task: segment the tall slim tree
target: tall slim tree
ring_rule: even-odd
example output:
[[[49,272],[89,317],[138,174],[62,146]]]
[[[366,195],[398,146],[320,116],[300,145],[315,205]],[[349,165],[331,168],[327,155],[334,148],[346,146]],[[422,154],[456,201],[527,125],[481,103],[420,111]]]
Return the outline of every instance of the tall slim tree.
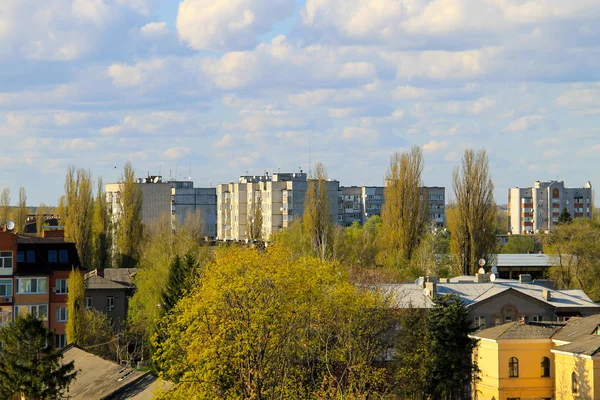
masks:
[[[0,349],[0,398],[7,399],[21,398],[28,399],[51,399],[62,398],[62,394],[76,375],[73,361],[63,364],[61,361],[63,356],[59,350],[53,348],[54,335],[45,328],[45,323],[30,315],[16,317],[14,324],[0,326],[0,341],[2,345]]]
[[[8,188],[4,188],[0,197],[0,223],[4,224],[4,221],[10,219],[11,210],[10,209],[10,189]]]
[[[170,265],[167,283],[163,291],[162,310],[164,314],[167,314],[187,292],[191,291],[193,279],[195,273],[199,267],[199,264],[192,253],[187,253],[182,259],[178,254]]]
[[[128,268],[134,267],[139,263],[140,248],[143,236],[142,214],[142,198],[141,189],[135,184],[135,172],[130,162],[127,162],[124,167],[124,172],[120,184],[120,192],[118,200],[118,220],[116,228],[116,242],[117,246],[119,267]]]
[[[102,178],[100,177],[97,183],[97,195],[94,204],[92,230],[93,250],[93,256],[92,267],[98,269],[103,269],[111,265],[111,259],[110,259],[112,243],[111,224],[111,220]]]
[[[399,267],[410,261],[425,231],[427,219],[427,204],[421,191],[422,184],[423,156],[420,147],[414,146],[410,152],[396,153],[392,156],[386,178],[386,186],[384,192],[385,203],[382,208],[382,223],[380,239],[381,249],[379,258],[382,263],[391,266]]]
[[[66,329],[67,344],[74,343],[81,345],[84,335],[85,328],[83,324],[85,309],[85,297],[84,280],[82,275],[78,269],[73,271],[69,274],[68,287],[67,310],[68,319]]]
[[[87,268],[90,268],[92,261],[92,224],[94,204],[92,192],[92,180],[90,170],[78,169],[76,170],[74,166],[70,166],[65,178],[65,194],[61,200],[61,213],[65,227],[65,238],[76,243],[77,248],[81,264]]]
[[[27,203],[27,198],[24,186],[19,188],[19,197],[18,204],[15,221],[16,229],[19,232],[24,232],[27,221],[28,214]]]
[[[42,233],[43,228],[44,224],[44,217],[49,211],[48,207],[42,202],[37,208],[36,211],[36,231],[38,235],[41,235]]]
[[[326,258],[332,244],[333,222],[329,210],[328,188],[327,181],[327,174],[323,164],[319,163],[315,166],[315,171],[313,176],[309,178],[305,199],[303,221],[303,229],[311,244],[314,253],[322,259]]]
[[[263,223],[262,210],[262,200],[260,196],[256,196],[253,202],[249,214],[248,212],[247,231],[247,238],[251,241],[258,241],[262,240],[262,227]]]
[[[464,153],[461,167],[455,167],[453,174],[453,186],[456,202],[453,208],[452,218],[448,218],[448,227],[451,234],[451,250],[454,262],[455,273],[460,274],[471,275],[475,273],[478,260],[484,258],[489,262],[496,252],[497,244],[495,233],[496,205],[493,198],[494,187],[489,170],[489,163],[486,151],[482,149],[476,152],[472,149],[467,149]]]

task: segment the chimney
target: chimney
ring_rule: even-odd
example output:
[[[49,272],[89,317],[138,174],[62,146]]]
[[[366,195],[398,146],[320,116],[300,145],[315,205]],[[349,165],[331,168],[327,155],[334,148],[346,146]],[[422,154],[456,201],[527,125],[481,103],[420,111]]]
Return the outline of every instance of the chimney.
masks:
[[[552,298],[551,295],[551,290],[547,288],[544,288],[542,291],[542,298],[546,301],[550,302]]]
[[[64,228],[62,227],[50,226],[45,226],[42,231],[42,237],[45,238],[53,238],[62,239],[64,242]]]
[[[434,298],[437,296],[436,286],[436,282],[427,281],[425,284],[425,291],[429,297],[433,299]]]

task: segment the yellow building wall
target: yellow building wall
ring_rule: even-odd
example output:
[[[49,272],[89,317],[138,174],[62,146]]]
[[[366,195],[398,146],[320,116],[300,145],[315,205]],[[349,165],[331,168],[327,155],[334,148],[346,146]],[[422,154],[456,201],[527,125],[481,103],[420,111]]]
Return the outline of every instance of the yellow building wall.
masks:
[[[556,372],[556,400],[574,400],[572,399],[591,400],[596,399],[600,394],[600,360],[594,360],[570,354],[555,354]],[[573,372],[577,373],[578,389],[577,395],[572,392],[572,381],[571,377]]]
[[[508,398],[533,399],[553,398],[554,388],[554,367],[550,350],[553,345],[550,339],[546,340],[501,341],[496,343],[480,340],[477,354],[481,380],[475,385],[478,400],[492,399],[497,400],[504,400]],[[509,378],[509,360],[512,356],[519,360],[519,376],[515,378]],[[550,377],[542,377],[541,361],[543,357],[547,357],[551,360]]]

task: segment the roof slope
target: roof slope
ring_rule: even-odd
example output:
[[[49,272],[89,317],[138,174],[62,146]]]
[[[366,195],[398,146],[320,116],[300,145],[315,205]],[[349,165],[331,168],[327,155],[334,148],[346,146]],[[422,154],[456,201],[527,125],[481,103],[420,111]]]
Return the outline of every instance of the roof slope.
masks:
[[[509,340],[532,339],[551,339],[555,333],[561,329],[564,324],[524,324],[519,321],[515,322],[512,322],[486,329],[480,331],[472,335],[472,336],[480,338],[496,340]]]
[[[596,335],[591,335],[589,336],[565,345],[559,346],[551,350],[552,352],[556,351],[565,352],[582,355],[595,356],[600,350],[600,336]]]
[[[103,270],[103,276],[99,275],[96,270],[86,273],[85,280],[87,289],[128,289],[134,287],[132,276],[139,270],[134,268],[108,268]]]
[[[600,315],[594,315],[585,318],[575,317],[570,318],[567,325],[555,335],[553,339],[562,341],[571,342],[583,339],[588,336],[594,333],[600,324]]]

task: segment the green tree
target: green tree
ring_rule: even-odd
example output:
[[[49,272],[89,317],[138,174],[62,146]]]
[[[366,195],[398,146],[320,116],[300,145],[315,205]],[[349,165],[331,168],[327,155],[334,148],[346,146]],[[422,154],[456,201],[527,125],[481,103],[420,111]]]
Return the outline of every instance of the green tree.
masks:
[[[104,312],[93,309],[84,309],[81,316],[81,325],[82,327],[80,339],[77,343],[78,346],[91,353],[106,359],[111,359],[119,363],[119,356],[118,335],[114,334],[112,323]]]
[[[497,243],[495,232],[496,206],[493,197],[494,186],[489,171],[489,161],[485,150],[476,151],[467,148],[464,153],[460,169],[456,166],[453,172],[453,185],[456,201],[452,206],[453,210],[447,214],[447,223],[450,234],[450,241],[456,274],[474,275],[478,260],[484,258],[490,262],[497,250]]]
[[[571,215],[568,211],[566,207],[565,208],[564,206],[558,219],[558,223],[563,224],[569,223],[573,220]]]
[[[36,231],[38,235],[42,235],[43,227],[45,222],[44,217],[45,215],[49,213],[49,210],[47,206],[42,202],[37,208],[35,213],[36,215]]]
[[[445,228],[434,228],[429,232],[425,233],[421,241],[419,246],[414,253],[413,258],[410,264],[411,270],[409,276],[413,277],[417,276],[432,275],[440,277],[450,277],[452,270],[452,259],[450,251],[450,238],[448,232]]]
[[[92,267],[100,270],[111,266],[111,262],[112,235],[111,233],[111,217],[108,206],[102,178],[100,177],[97,184],[97,194],[94,203],[92,230],[92,250],[93,256]]]
[[[59,398],[74,378],[76,374],[73,362],[61,364],[62,354],[59,350],[53,349],[54,335],[46,329],[45,323],[28,314],[16,318],[13,324],[0,326],[0,341],[2,345],[0,349],[0,398],[9,399],[17,397],[31,400]]]
[[[254,194],[252,204],[251,204],[247,219],[247,224],[246,235],[249,241],[253,242],[262,240],[262,227],[263,223],[262,210],[262,199],[260,196],[260,191],[257,191],[258,195]]]
[[[376,263],[377,247],[377,239],[381,228],[382,222],[381,217],[377,216],[373,216],[362,225],[357,222],[346,228],[336,227],[335,237],[333,251],[333,258],[338,261],[351,266],[362,267],[374,267]]]
[[[128,268],[136,267],[140,258],[140,249],[143,238],[142,209],[142,195],[141,190],[135,182],[135,172],[130,162],[127,162],[124,167],[124,172],[120,184],[120,191],[118,199],[118,214],[116,230],[116,240],[118,255],[117,261],[119,267]]]
[[[536,248],[536,241],[533,237],[529,236],[516,235],[512,235],[508,237],[508,242],[502,246],[501,251],[502,254],[529,254],[534,252]]]
[[[190,291],[193,282],[199,267],[197,260],[192,253],[188,253],[182,258],[178,255],[176,255],[171,264],[169,270],[168,279],[162,295],[163,299],[162,304],[163,313],[168,313],[186,293]]]
[[[314,175],[308,180],[308,184],[305,199],[303,219],[303,230],[311,245],[313,252],[323,260],[330,254],[332,244],[333,222],[329,210],[328,188],[327,181],[327,174],[323,164],[316,163]]]
[[[432,399],[439,399],[456,400],[466,398],[469,392],[465,389],[473,382],[478,372],[477,362],[472,357],[473,350],[477,345],[477,340],[469,337],[473,330],[469,313],[459,296],[453,293],[435,298],[435,305],[428,315],[428,328],[430,337],[429,344],[431,366],[428,373],[426,391]]]
[[[385,201],[381,210],[382,222],[380,241],[380,250],[379,259],[382,264],[404,269],[416,250],[425,231],[427,219],[427,201],[423,200],[421,173],[423,169],[423,158],[421,149],[415,145],[410,152],[396,153],[391,157],[390,164],[386,177],[386,186],[384,192]]]
[[[15,223],[17,232],[24,232],[27,221],[27,219],[29,212],[27,208],[27,198],[25,188],[21,187],[19,190],[19,197],[18,204],[15,216]]]
[[[66,327],[66,339],[68,344],[72,343],[80,344],[84,341],[82,340],[86,328],[84,324],[85,300],[85,295],[84,280],[83,276],[78,269],[73,269],[69,275],[68,284],[67,311],[68,319]]]
[[[64,187],[65,193],[60,202],[61,214],[65,227],[65,239],[75,242],[80,260],[82,265],[89,269],[92,265],[93,252],[92,249],[92,224],[94,204],[93,205],[92,184],[92,179],[90,170],[78,169],[71,165],[66,174]]]
[[[4,224],[5,221],[10,219],[11,215],[10,198],[10,189],[8,188],[4,188],[0,197],[0,223]]]

